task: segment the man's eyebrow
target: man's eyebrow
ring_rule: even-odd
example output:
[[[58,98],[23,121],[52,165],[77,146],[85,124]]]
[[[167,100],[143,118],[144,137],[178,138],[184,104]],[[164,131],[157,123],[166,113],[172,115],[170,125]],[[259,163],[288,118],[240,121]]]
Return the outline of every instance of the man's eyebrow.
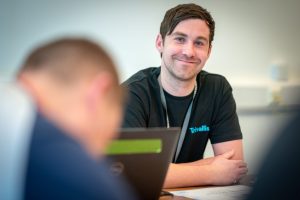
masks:
[[[170,35],[175,36],[182,36],[187,37],[187,34],[180,32],[174,32]]]
[[[180,32],[174,32],[170,35],[173,36],[180,36],[187,37],[187,34]],[[209,41],[206,37],[202,36],[200,36],[196,38],[196,40],[200,40]]]

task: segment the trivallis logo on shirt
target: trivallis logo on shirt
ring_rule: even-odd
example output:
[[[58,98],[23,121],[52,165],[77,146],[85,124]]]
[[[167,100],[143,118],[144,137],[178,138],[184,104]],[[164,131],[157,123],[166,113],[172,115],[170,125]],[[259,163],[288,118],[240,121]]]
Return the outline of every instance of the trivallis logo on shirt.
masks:
[[[209,127],[206,125],[202,125],[198,127],[193,127],[189,128],[192,134],[198,133],[201,132],[206,132],[210,131],[210,127]]]

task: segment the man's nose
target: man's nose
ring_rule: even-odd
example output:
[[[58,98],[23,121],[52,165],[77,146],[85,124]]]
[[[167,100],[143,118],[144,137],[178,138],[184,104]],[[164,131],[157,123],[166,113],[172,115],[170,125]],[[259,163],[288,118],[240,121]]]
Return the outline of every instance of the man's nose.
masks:
[[[190,58],[195,57],[195,48],[193,43],[191,42],[189,42],[184,45],[182,53],[188,57]]]

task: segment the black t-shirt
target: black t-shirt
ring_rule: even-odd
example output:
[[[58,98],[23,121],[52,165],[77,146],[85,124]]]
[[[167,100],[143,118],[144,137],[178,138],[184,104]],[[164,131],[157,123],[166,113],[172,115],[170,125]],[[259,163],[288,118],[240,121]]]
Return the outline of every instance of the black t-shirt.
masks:
[[[193,92],[187,96],[180,97],[174,96],[165,91],[164,92],[167,106],[168,114],[170,122],[169,122],[171,127],[182,127],[185,116],[189,106],[192,100],[193,96]]]
[[[178,163],[195,161],[202,158],[209,138],[212,144],[234,140],[242,139],[242,136],[236,111],[236,105],[232,93],[232,89],[229,83],[223,76],[209,73],[205,71],[201,71],[197,77],[197,82],[198,86],[197,93],[194,100],[191,116],[183,144],[177,160]],[[139,71],[122,84],[129,89],[129,100],[128,100],[123,123],[123,127],[166,127],[166,114],[161,101],[159,84],[157,78],[160,73],[160,67],[153,67]],[[181,104],[177,106],[183,106]]]

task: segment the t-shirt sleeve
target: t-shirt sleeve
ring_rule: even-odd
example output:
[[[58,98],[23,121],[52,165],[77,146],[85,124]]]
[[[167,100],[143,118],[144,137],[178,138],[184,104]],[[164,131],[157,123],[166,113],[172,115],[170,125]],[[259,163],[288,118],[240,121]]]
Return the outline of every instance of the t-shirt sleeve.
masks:
[[[242,139],[242,135],[237,114],[236,111],[236,104],[232,93],[232,89],[230,85],[226,79],[224,78],[222,81],[221,88],[220,86],[220,91],[217,96],[216,106],[213,118],[213,123],[211,129],[212,127],[210,134],[210,139],[212,144],[229,141],[233,140]]]
[[[143,96],[138,94],[138,92],[132,89],[129,89],[128,93],[129,93],[127,102],[126,103],[124,116],[122,126],[123,128],[138,127],[147,127],[147,121],[146,110],[144,104],[145,104],[145,100],[143,100]]]

